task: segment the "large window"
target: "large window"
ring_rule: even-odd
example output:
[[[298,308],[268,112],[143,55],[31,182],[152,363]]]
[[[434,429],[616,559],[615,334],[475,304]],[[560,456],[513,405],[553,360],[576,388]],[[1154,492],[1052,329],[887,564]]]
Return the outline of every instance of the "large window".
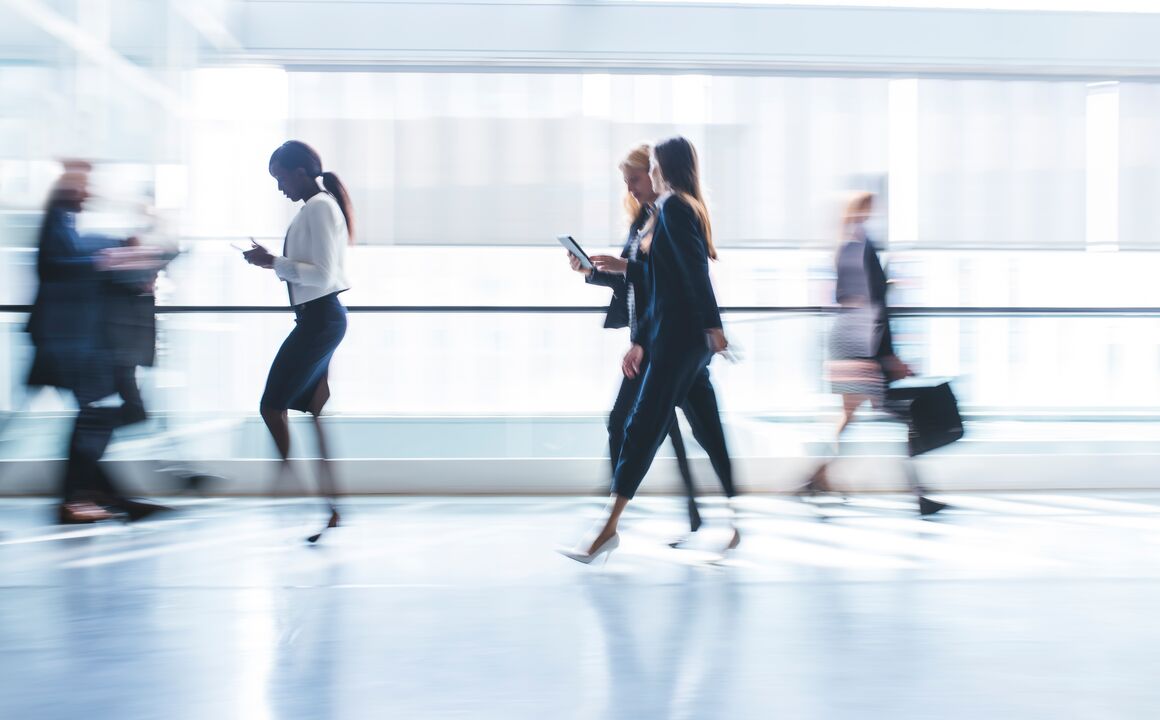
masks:
[[[1053,82],[958,80],[918,80],[917,155],[919,192],[917,199],[919,243],[945,246],[1006,248],[1024,246],[1081,249],[1085,244],[1085,136],[1088,88],[1083,82]]]
[[[1119,246],[1124,247],[1157,247],[1160,243],[1160,213],[1157,209],[1157,199],[1160,195],[1160,83],[1123,82],[1119,84],[1119,152],[1117,158],[1119,166]]]
[[[572,73],[303,72],[259,67],[194,69],[187,80],[186,113],[181,122],[141,115],[159,131],[138,133],[136,122],[110,121],[108,107],[77,136],[69,130],[83,119],[49,110],[66,94],[67,74],[33,67],[0,70],[3,113],[0,130],[8,156],[0,158],[4,244],[22,244],[53,175],[52,159],[89,147],[134,169],[120,174],[131,192],[161,208],[166,230],[186,238],[281,237],[294,209],[275,192],[265,167],[271,150],[289,136],[313,143],[353,191],[361,245],[538,245],[564,230],[589,243],[616,244],[624,227],[617,162],[632,145],[682,132],[699,148],[718,241],[722,246],[828,247],[834,240],[837,196],[853,186],[890,191],[878,234],[882,241],[929,248],[1154,248],[1160,235],[1151,200],[1160,184],[1158,84],[1145,82],[1097,83],[1077,80],[931,79]]]
[[[284,305],[284,289],[265,272],[244,265],[226,240],[253,235],[276,250],[295,207],[279,195],[265,167],[271,150],[289,136],[313,143],[354,193],[360,244],[350,252],[351,306],[602,306],[609,296],[569,271],[552,236],[569,231],[593,250],[616,249],[625,230],[617,161],[633,144],[681,132],[698,144],[722,259],[712,269],[723,306],[824,306],[832,300],[831,267],[839,193],[853,187],[873,187],[887,194],[873,232],[887,247],[897,306],[1150,307],[1160,254],[1146,251],[1160,235],[1151,199],[1160,183],[1160,86],[1145,82],[1101,83],[1073,80],[945,79],[572,73],[385,73],[224,67],[192,71],[178,163],[166,153],[102,168],[102,181],[148,200],[188,249],[161,290],[169,305]],[[606,406],[624,338],[601,330],[595,314],[358,314],[337,365],[335,408],[363,414],[599,412]],[[924,371],[960,375],[965,407],[1003,411],[1144,410],[1160,406],[1157,393],[1134,373],[1155,366],[1158,353],[1151,320],[977,318],[948,315],[908,321],[899,340]],[[289,322],[282,314],[224,315],[193,313],[167,317],[174,409],[252,411],[262,374]],[[820,378],[826,323],[823,317],[731,313],[727,319],[747,362],[720,368],[722,401],[730,411],[751,414],[801,413],[834,404]],[[25,157],[0,160],[0,185],[24,205],[4,215],[3,237],[13,248],[0,266],[0,296],[7,305],[30,300],[33,254],[27,248],[54,167],[35,145]],[[14,314],[6,354],[13,369],[5,401],[14,408],[26,357]],[[26,92],[41,71],[0,71],[3,87]],[[125,208],[100,208],[87,224],[116,232]],[[6,137],[37,137],[33,122],[16,118],[1,127]]]
[[[192,193],[186,225],[192,235],[274,233],[286,216],[271,209],[278,199],[265,176],[265,161],[282,136],[302,138],[319,148],[327,167],[340,174],[351,188],[358,211],[360,242],[370,244],[540,244],[560,230],[603,243],[623,235],[622,184],[615,165],[632,146],[681,132],[698,145],[719,239],[723,244],[828,242],[832,236],[834,192],[887,172],[887,81],[879,79],[742,77],[689,75],[352,73],[210,70],[197,72],[195,106],[199,109],[191,151]]]

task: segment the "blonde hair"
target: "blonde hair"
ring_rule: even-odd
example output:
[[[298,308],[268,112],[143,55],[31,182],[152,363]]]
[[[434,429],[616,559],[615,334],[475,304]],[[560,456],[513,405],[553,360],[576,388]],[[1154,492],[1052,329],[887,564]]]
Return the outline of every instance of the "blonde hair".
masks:
[[[849,195],[842,215],[841,232],[844,235],[846,227],[851,223],[856,215],[868,214],[874,200],[874,194],[868,191],[855,191]]]
[[[651,149],[648,144],[641,144],[630,151],[619,164],[618,168],[622,173],[630,170],[641,171],[648,174],[650,167],[650,155]],[[626,190],[623,203],[630,225],[640,217],[642,207],[630,191]]]
[[[717,259],[717,254],[712,237],[711,223],[701,186],[699,160],[694,146],[685,137],[677,136],[658,142],[654,147],[654,154],[660,166],[661,175],[674,193],[690,205],[700,222],[707,248],[708,258]]]

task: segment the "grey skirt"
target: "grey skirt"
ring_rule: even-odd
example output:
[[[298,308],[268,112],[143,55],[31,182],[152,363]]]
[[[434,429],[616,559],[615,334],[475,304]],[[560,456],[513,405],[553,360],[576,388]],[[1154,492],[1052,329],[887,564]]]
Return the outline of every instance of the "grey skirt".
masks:
[[[875,355],[881,341],[883,328],[880,321],[881,314],[876,307],[844,308],[838,314],[831,328],[828,340],[828,359],[826,365],[826,376],[833,393],[846,395],[854,394],[867,396],[875,406],[881,406],[885,395],[886,382],[882,367]]]

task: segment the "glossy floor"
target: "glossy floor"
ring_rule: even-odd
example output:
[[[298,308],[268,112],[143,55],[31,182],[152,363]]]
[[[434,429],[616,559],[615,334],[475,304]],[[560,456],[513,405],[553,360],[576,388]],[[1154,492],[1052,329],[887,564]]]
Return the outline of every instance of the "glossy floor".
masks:
[[[139,524],[65,528],[51,525],[45,500],[0,500],[0,718],[239,718],[494,718],[511,719],[701,718],[971,718],[1153,718],[1160,715],[1160,493],[944,495],[955,508],[934,520],[920,520],[902,496],[856,496],[845,502],[807,504],[779,497],[751,496],[739,503],[743,545],[723,561],[715,550],[727,540],[723,508],[711,499],[698,549],[672,551],[665,542],[683,529],[681,507],[669,498],[640,498],[625,517],[622,545],[605,567],[580,565],[552,553],[553,545],[581,537],[602,506],[593,498],[358,498],[345,501],[346,524],[312,548],[301,541],[324,517],[318,504],[229,499],[187,502],[165,518]]]

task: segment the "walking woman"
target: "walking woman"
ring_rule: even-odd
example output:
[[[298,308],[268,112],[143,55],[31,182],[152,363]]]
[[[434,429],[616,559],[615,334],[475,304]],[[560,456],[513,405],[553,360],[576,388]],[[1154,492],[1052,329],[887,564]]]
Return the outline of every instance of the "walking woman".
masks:
[[[577,257],[568,252],[572,270],[585,275],[587,283],[612,288],[613,294],[603,327],[613,329],[629,327],[631,346],[621,364],[622,382],[608,420],[610,461],[614,473],[619,458],[624,436],[624,426],[638,394],[642,375],[641,366],[647,366],[641,337],[643,329],[640,316],[647,304],[648,292],[638,272],[636,281],[628,279],[625,274],[584,268]],[[630,223],[627,238],[620,257],[639,268],[642,241],[651,238],[655,224],[655,202],[658,196],[649,177],[650,145],[644,144],[633,149],[619,164],[626,188],[624,204]],[[686,453],[682,434],[674,414],[668,433],[686,492],[690,533],[694,533],[703,525],[695,498],[696,490]],[[688,538],[683,538],[671,544],[677,547]]]
[[[271,366],[259,410],[281,456],[280,474],[289,472],[290,437],[287,413],[290,409],[311,413],[320,448],[319,483],[322,494],[328,499],[330,514],[326,528],[336,528],[341,520],[337,507],[337,491],[320,417],[329,396],[328,373],[330,361],[347,330],[346,311],[337,296],[349,288],[344,269],[345,251],[353,236],[353,216],[348,192],[334,173],[323,171],[320,155],[305,143],[291,140],[276,149],[269,160],[269,171],[281,192],[291,201],[304,203],[286,233],[283,255],[277,257],[256,243],[244,256],[250,264],[273,270],[279,279],[287,283],[290,304],[295,311],[296,325],[281,346]],[[322,532],[309,536],[308,542],[317,542]]]
[[[836,300],[840,308],[830,334],[827,371],[833,392],[842,396],[842,414],[837,426],[834,455],[840,455],[842,436],[860,406],[868,402],[875,408],[884,408],[887,383],[913,374],[908,366],[895,355],[889,321],[887,300],[887,280],[876,249],[866,232],[865,225],[872,213],[874,195],[868,192],[858,192],[849,199],[842,221],[842,243],[836,256]],[[945,508],[945,504],[926,498],[916,476],[912,461],[907,459],[907,470],[911,488],[917,498],[920,514],[934,514]],[[809,494],[833,491],[827,476],[831,460],[827,460],[815,471],[801,491]]]
[[[733,494],[732,470],[708,366],[713,354],[725,351],[727,344],[709,274],[708,260],[716,257],[709,217],[701,191],[697,155],[691,143],[681,136],[659,142],[653,149],[650,168],[653,189],[658,194],[656,220],[651,237],[642,240],[643,257],[634,263],[613,256],[593,256],[597,270],[626,273],[628,280],[647,288],[648,301],[642,316],[640,367],[644,376],[624,430],[624,439],[613,477],[609,516],[590,544],[562,553],[585,564],[619,546],[617,530],[620,516],[636,492],[670,427],[675,407],[681,406],[699,443],[705,449],[729,496]],[[741,540],[735,526],[728,547],[733,549]]]

